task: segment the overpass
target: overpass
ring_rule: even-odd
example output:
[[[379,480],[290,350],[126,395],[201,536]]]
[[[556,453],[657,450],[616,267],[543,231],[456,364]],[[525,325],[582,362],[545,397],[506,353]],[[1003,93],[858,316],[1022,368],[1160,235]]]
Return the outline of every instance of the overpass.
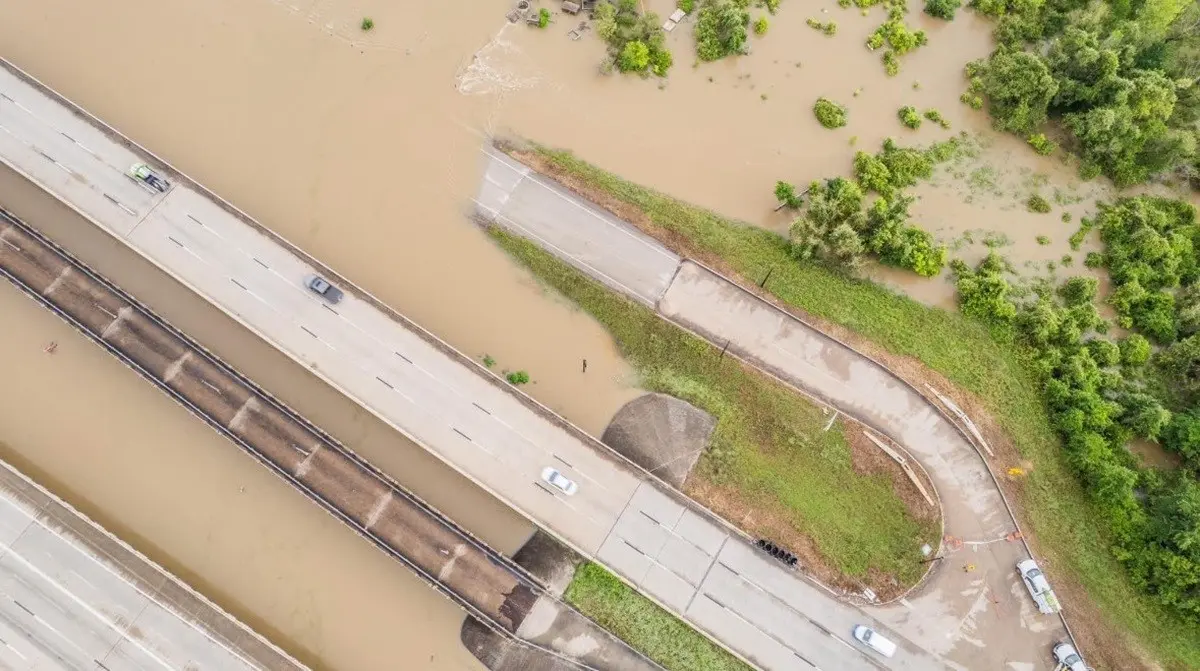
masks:
[[[758,552],[740,532],[641,470],[393,310],[90,115],[6,62],[0,73],[0,159],[229,314],[239,322],[577,551],[602,563],[643,592],[732,651],[767,669],[927,669],[944,667],[944,662],[898,636],[901,651],[889,661],[872,655],[848,641],[855,623],[887,628]],[[149,190],[127,176],[130,164],[149,161],[173,183],[165,193]],[[304,279],[315,272],[348,290],[346,298],[334,307],[304,289]],[[578,494],[569,497],[545,485],[539,473],[552,465],[580,484]]]

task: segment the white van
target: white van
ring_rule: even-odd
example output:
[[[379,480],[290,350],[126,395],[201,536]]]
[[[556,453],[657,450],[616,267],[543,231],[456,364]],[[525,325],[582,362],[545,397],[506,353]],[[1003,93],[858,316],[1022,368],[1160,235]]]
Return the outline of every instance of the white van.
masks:
[[[863,625],[857,625],[853,631],[853,636],[858,640],[868,647],[886,657],[891,657],[895,654],[897,647],[895,643],[884,637],[872,629]]]

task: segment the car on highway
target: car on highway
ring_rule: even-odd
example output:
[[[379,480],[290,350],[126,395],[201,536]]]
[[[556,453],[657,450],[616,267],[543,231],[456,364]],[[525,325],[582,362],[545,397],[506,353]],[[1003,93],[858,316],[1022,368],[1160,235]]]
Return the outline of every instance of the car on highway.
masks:
[[[1061,606],[1043,573],[1033,559],[1027,559],[1017,563],[1016,567],[1027,589],[1037,605],[1040,612],[1044,614],[1053,614],[1061,611]]]
[[[344,294],[342,291],[320,276],[314,275],[308,278],[305,283],[308,289],[324,298],[331,303],[336,304],[343,298]]]
[[[162,177],[145,163],[136,163],[128,170],[128,175],[140,184],[150,190],[161,193],[165,193],[170,188],[170,184],[166,179]]]
[[[1052,651],[1054,658],[1058,663],[1060,668],[1066,671],[1090,671],[1079,654],[1071,643],[1065,641],[1056,644]]]
[[[858,640],[868,647],[882,655],[889,658],[895,654],[897,647],[895,643],[880,634],[874,630],[864,625],[857,625],[852,632],[854,638]]]
[[[572,480],[566,477],[554,467],[546,467],[542,472],[542,479],[549,484],[569,496],[575,494],[578,489],[578,484]]]

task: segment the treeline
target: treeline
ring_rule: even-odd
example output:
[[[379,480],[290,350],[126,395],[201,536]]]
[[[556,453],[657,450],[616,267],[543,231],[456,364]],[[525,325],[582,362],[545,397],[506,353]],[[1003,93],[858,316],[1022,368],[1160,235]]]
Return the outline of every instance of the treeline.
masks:
[[[1049,120],[1058,121],[1070,147],[1081,158],[1081,175],[1087,179],[1104,173],[1121,187],[1140,183],[1162,173],[1175,172],[1200,189],[1200,125],[1200,4],[1191,0],[973,0],[973,8],[998,20],[994,32],[998,47],[989,58],[968,64],[969,89],[963,100],[973,105],[985,98],[996,127],[1028,138],[1043,154],[1053,149],[1040,132]]]
[[[1126,198],[1103,208],[1096,223],[1107,246],[1102,259],[1119,287],[1110,296],[1122,324],[1134,332],[1114,340],[1105,336],[1110,327],[1097,311],[1098,281],[1076,276],[1056,286],[1045,280],[1026,290],[1016,290],[1005,277],[1012,270],[994,253],[973,269],[958,261],[953,263],[962,312],[990,323],[998,337],[1018,339],[1029,347],[1054,424],[1064,442],[1069,462],[1082,479],[1113,533],[1113,550],[1139,588],[1192,621],[1200,621],[1200,421],[1200,341],[1194,300],[1181,300],[1197,286],[1196,211],[1189,203],[1159,198]],[[1156,441],[1182,458],[1183,468],[1170,471],[1142,468],[1126,445],[1138,438]],[[1167,346],[1155,352],[1148,337]],[[1142,287],[1135,299],[1132,286]]]

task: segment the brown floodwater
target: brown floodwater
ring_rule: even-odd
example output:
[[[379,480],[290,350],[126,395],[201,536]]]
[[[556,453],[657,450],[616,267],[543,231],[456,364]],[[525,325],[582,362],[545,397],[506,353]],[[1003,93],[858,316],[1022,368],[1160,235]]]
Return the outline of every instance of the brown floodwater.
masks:
[[[695,65],[688,22],[668,37],[677,63],[668,81],[599,75],[604,49],[592,31],[576,42],[566,35],[580,20],[559,14],[545,31],[506,23],[509,0],[460,3],[404,0],[121,0],[41,0],[0,4],[0,40],[4,55],[465,351],[531,374],[530,393],[593,433],[600,431],[618,406],[636,395],[632,372],[594,321],[545,294],[466,220],[479,179],[479,146],[489,134],[512,134],[567,148],[615,173],[752,224],[785,231],[788,219],[773,212],[772,184],[781,179],[800,184],[849,171],[854,150],[875,151],[887,136],[922,144],[968,132],[983,149],[916,190],[915,218],[971,261],[982,257],[989,239],[1022,271],[1040,272],[1072,253],[1070,272],[1079,272],[1085,250],[1070,251],[1066,240],[1104,187],[1076,182],[1072,165],[1033,154],[1018,139],[991,132],[986,115],[961,105],[963,63],[990,52],[989,24],[966,11],[948,25],[913,10],[907,20],[929,32],[930,44],[905,57],[898,77],[886,78],[878,55],[862,46],[884,12],[786,2],[749,57]],[[2,290],[4,369],[11,372],[0,423],[6,454],[243,616],[320,662],[341,668],[458,668],[457,613],[409,575],[329,520],[162,396],[9,289]],[[512,514],[140,262],[6,173],[0,176],[0,194],[35,225],[55,220],[57,236],[193,334],[471,528],[506,549],[514,548],[529,528]],[[950,283],[879,269],[875,276],[933,305],[952,302]],[[810,108],[820,95],[848,105],[849,125],[834,132],[819,127]],[[908,131],[895,116],[901,105],[938,109],[953,125]],[[1029,214],[1022,203],[1035,190],[1057,203],[1051,215]],[[807,17],[839,22],[838,35],[828,38],[804,24]],[[65,343],[53,358],[38,354],[51,337]],[[673,2],[650,0],[647,4],[665,16]],[[375,21],[369,34],[357,28],[364,15]]]

